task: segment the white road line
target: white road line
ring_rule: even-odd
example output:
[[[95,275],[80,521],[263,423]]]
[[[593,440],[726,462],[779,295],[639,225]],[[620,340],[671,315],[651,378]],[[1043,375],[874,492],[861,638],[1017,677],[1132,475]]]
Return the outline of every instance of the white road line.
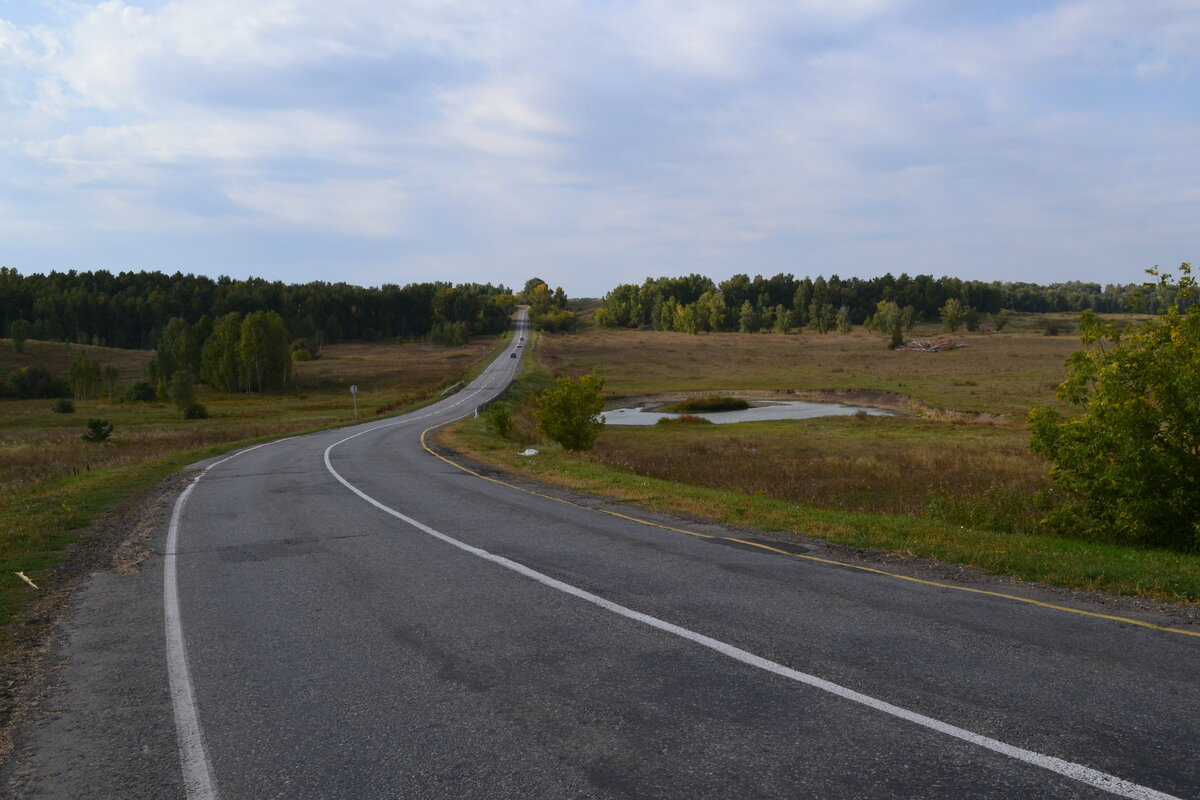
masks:
[[[204,468],[179,495],[174,506],[165,545],[163,583],[165,636],[169,686],[185,791],[188,800],[217,800],[214,776],[201,728],[183,632],[178,593],[176,556],[183,509],[193,489],[210,470],[236,457],[271,444],[275,444],[295,437],[288,437],[250,447],[232,454]],[[395,421],[374,426],[344,439],[340,443],[377,430],[427,419],[463,405],[467,400],[478,395],[484,389],[467,387],[455,396],[454,402],[436,403],[428,413],[417,416],[407,415]],[[473,381],[472,386],[486,377],[499,360],[499,356]]]
[[[522,564],[473,546],[438,531],[374,499],[349,482],[331,466],[330,451],[362,433],[332,443],[324,452],[324,462],[327,469],[340,483],[369,504],[427,534],[468,553],[506,568],[551,588],[586,601],[613,613],[688,640],[740,662],[812,687],[986,749],[1075,780],[1118,796],[1140,800],[1182,800],[1176,797],[1082,765],[1008,744],[881,700],[807,673],[784,666],[729,644],[612,602],[572,585],[546,575]]]

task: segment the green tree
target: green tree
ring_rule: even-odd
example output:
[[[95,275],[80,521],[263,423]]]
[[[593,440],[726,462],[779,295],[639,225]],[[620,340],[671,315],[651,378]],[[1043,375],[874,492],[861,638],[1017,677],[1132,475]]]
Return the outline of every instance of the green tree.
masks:
[[[995,313],[989,313],[988,318],[993,330],[996,332],[1002,331],[1009,321],[1009,313],[1006,309]]]
[[[238,345],[241,331],[241,315],[236,312],[231,312],[219,318],[214,324],[212,331],[202,348],[201,369],[201,377],[211,387],[223,392],[233,392],[247,386],[242,376]]]
[[[893,350],[903,345],[905,332],[910,329],[913,322],[914,310],[910,305],[902,309],[895,301],[887,300],[877,303],[875,314],[868,318],[866,325],[868,330],[885,333],[889,338],[888,348]]]
[[[87,423],[88,431],[80,437],[85,441],[98,444],[105,442],[110,438],[113,432],[113,425],[106,420],[100,419],[89,419]]]
[[[189,407],[196,402],[195,378],[188,370],[178,370],[172,376],[168,391],[169,398],[173,405],[182,412],[186,412]]]
[[[775,332],[784,334],[788,333],[793,326],[794,321],[792,312],[780,303],[775,307],[773,325]]]
[[[842,304],[838,310],[835,319],[835,325],[839,333],[844,335],[850,333],[852,329],[852,325],[850,317],[850,310],[848,306]]]
[[[604,425],[599,416],[603,406],[602,390],[604,381],[601,376],[589,374],[576,379],[565,377],[557,379],[555,386],[542,392],[538,399],[534,414],[539,430],[547,437],[569,450],[590,450]]]
[[[1080,409],[1081,413],[1067,419],[1051,408],[1034,408],[1029,415],[1032,431],[1030,447],[1050,459],[1055,501],[1044,521],[1053,528],[1096,539],[1191,550],[1200,549],[1200,303],[1181,313],[1178,301],[1190,299],[1196,289],[1189,264],[1183,264],[1179,282],[1153,268],[1161,295],[1177,298],[1156,316],[1127,327],[1100,320],[1092,311],[1083,311],[1080,329],[1085,348],[1070,356],[1067,379],[1057,389],[1058,398]]]
[[[739,331],[743,333],[750,333],[757,332],[761,326],[761,318],[756,309],[749,300],[745,300],[742,304],[738,315],[739,325]]]
[[[191,343],[191,329],[185,320],[179,317],[173,317],[168,322],[160,335],[156,344],[156,357],[161,380],[165,382],[170,381],[176,372],[190,367],[190,355],[193,349]]]
[[[719,331],[725,329],[727,313],[724,297],[719,293],[711,291],[705,291],[698,299],[695,305],[696,309],[697,329],[707,331]]]
[[[292,361],[290,351],[290,337],[281,317],[276,312],[259,312],[249,313],[242,321],[238,345],[238,353],[241,369],[248,378],[250,386],[260,392],[280,389],[290,380],[292,373]]]
[[[89,399],[98,395],[103,379],[103,367],[98,361],[88,358],[85,352],[80,351],[69,368],[68,379],[72,391],[77,399]]]
[[[24,345],[27,340],[30,326],[29,322],[23,319],[17,319],[10,324],[10,335],[14,349],[18,353],[24,353]]]
[[[940,309],[939,314],[942,321],[944,330],[948,332],[956,332],[959,328],[963,326],[967,319],[970,311],[968,307],[964,306],[961,300],[957,298],[949,298]]]
[[[810,304],[808,318],[809,316],[809,326],[815,331],[823,335],[829,332],[833,326],[835,321],[835,313],[831,306],[814,299]]]

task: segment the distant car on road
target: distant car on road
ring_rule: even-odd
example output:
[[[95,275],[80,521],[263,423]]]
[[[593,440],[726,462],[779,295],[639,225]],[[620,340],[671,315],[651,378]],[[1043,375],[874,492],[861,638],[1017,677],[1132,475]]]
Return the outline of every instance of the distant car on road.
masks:
[[[516,358],[517,356],[518,355],[514,352],[510,354],[510,358]]]

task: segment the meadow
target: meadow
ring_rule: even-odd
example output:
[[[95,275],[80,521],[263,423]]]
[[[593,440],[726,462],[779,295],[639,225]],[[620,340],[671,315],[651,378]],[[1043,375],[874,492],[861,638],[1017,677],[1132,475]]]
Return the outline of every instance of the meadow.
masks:
[[[579,333],[538,337],[536,359],[512,395],[515,433],[511,442],[496,438],[483,420],[463,422],[441,435],[444,442],[476,459],[541,480],[677,514],[717,519],[736,525],[821,538],[836,543],[961,563],[1028,580],[1178,602],[1200,601],[1200,556],[1047,536],[1040,530],[1035,494],[1049,485],[1047,462],[1029,451],[1025,416],[1033,405],[1057,405],[1054,391],[1065,375],[1065,359],[1081,346],[1076,335],[1044,335],[1045,316],[1020,315],[1002,333],[954,334],[965,347],[936,353],[886,350],[884,337],[857,329],[849,334],[690,334],[583,327]],[[666,402],[707,394],[844,400],[900,410],[898,417],[857,416],[728,425],[702,424],[605,428],[591,452],[571,453],[539,439],[529,416],[533,394],[554,375],[577,375],[593,371],[605,377],[606,408],[649,399]],[[914,331],[912,337],[934,339],[946,335],[931,325]],[[541,452],[535,457],[518,457],[516,450],[531,444]],[[1070,314],[1052,318],[1061,331],[1073,325]]]

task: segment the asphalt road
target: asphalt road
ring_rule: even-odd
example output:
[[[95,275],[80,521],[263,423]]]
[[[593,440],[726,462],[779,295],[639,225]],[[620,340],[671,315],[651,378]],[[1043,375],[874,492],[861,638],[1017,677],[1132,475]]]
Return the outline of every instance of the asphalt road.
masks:
[[[505,351],[480,379],[436,405],[408,416],[272,443],[205,466],[154,543],[160,551],[136,576],[95,575],[69,624],[60,685],[18,743],[10,787],[24,797],[85,798],[887,798],[1003,798],[1200,797],[1200,637],[916,582],[685,534],[606,513],[631,509],[554,493],[530,494],[465,472],[424,449],[421,431],[466,412],[504,387],[519,362]],[[719,536],[721,528],[637,514],[648,521]],[[1022,590],[1031,599],[1061,603],[1054,595]]]

